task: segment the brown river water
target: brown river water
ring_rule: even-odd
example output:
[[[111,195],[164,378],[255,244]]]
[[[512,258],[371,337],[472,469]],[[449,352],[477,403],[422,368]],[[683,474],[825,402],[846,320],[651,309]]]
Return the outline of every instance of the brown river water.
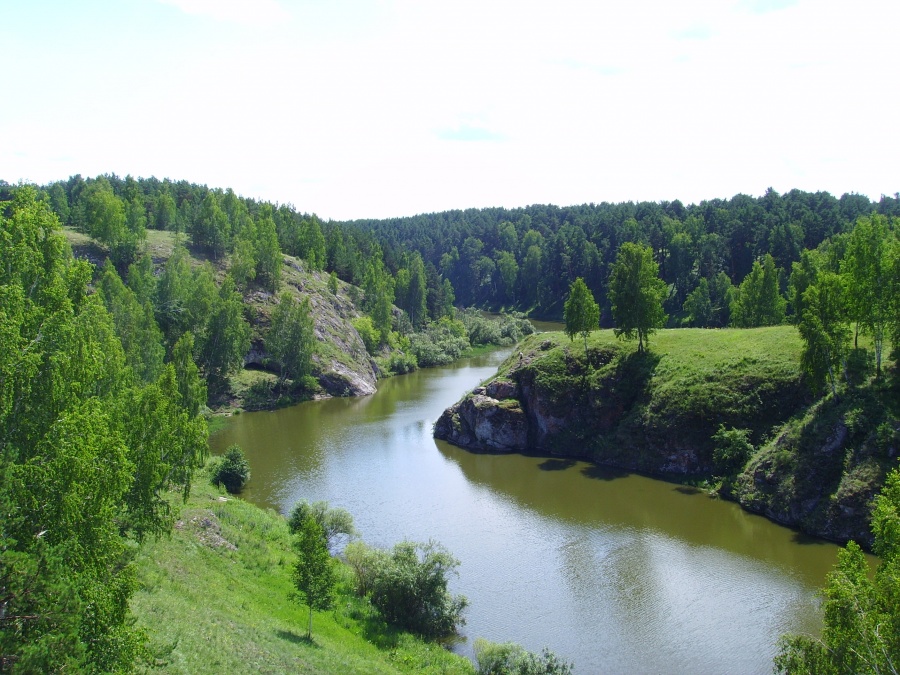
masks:
[[[474,638],[517,642],[535,652],[546,646],[575,665],[575,673],[770,673],[778,639],[784,632],[818,633],[821,624],[817,592],[835,561],[838,547],[794,532],[698,490],[626,472],[600,468],[584,462],[533,456],[474,454],[432,439],[432,425],[444,409],[493,373],[509,349],[379,382],[378,392],[370,397],[309,402],[278,411],[240,414],[210,440],[216,454],[234,442],[242,445],[251,465],[252,477],[243,496],[251,502],[287,514],[298,499],[321,500],[350,510],[365,542],[386,548],[403,539],[440,541],[462,562],[451,589],[468,597],[467,622],[455,650],[471,657]]]

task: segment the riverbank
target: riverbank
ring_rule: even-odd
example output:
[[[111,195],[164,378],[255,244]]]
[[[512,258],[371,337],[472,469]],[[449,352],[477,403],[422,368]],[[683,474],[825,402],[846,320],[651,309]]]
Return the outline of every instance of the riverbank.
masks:
[[[667,329],[654,336],[651,351],[641,354],[606,330],[592,333],[587,349],[557,332],[529,337],[484,386],[477,388],[444,413],[435,426],[435,436],[475,451],[504,452],[532,451],[582,459],[664,478],[706,484],[726,498],[735,499],[749,510],[814,535],[841,542],[851,539],[870,545],[869,503],[883,482],[886,471],[896,464],[897,417],[892,404],[897,395],[868,379],[836,404],[811,398],[800,371],[800,340],[794,327],[780,326],[748,330]]]
[[[139,588],[131,603],[138,624],[148,635],[151,661],[142,672],[187,673],[212,672],[245,673],[474,673],[471,662],[440,647],[393,629],[376,620],[352,592],[351,570],[339,564],[338,598],[334,610],[314,613],[312,640],[306,639],[307,608],[293,597],[291,571],[295,559],[285,518],[270,510],[265,511],[209,485],[205,470],[193,484],[189,501],[182,506],[178,494],[168,495],[180,513],[172,535],[144,543],[137,554],[136,569]]]

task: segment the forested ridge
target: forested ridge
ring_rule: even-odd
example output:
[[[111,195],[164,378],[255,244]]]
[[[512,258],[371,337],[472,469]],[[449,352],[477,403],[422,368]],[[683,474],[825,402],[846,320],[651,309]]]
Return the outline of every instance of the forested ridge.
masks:
[[[642,341],[659,326],[750,327],[796,322],[803,347],[801,362],[806,385],[826,397],[774,439],[753,439],[737,426],[719,429],[721,451],[730,457],[724,483],[778,508],[793,509],[793,473],[809,464],[808,445],[841,433],[840,449],[861,460],[876,455],[880,466],[897,456],[896,371],[890,349],[900,343],[898,194],[875,202],[859,195],[768,191],[759,199],[743,195],[686,206],[676,202],[454,211],[385,221],[331,222],[284,204],[266,203],[188,182],[111,176],[76,177],[41,187],[0,183],[0,503],[4,518],[0,540],[0,671],[127,670],[146,656],[144,635],[130,619],[129,602],[137,586],[133,560],[142,540],[170,531],[174,518],[171,494],[185,495],[207,452],[206,406],[228,400],[248,362],[262,370],[247,389],[261,407],[324,393],[351,394],[346,381],[332,374],[355,343],[366,366],[381,376],[450,361],[475,344],[513,343],[530,329],[518,314],[493,323],[465,307],[526,312],[533,316],[572,318],[570,337],[584,336],[584,359],[590,364],[588,336],[598,322]],[[630,271],[640,268],[639,285],[652,315],[627,318]],[[67,240],[77,235],[89,242],[74,256]],[[884,475],[851,475],[868,485]]]
[[[690,318],[683,305],[704,278],[718,303],[729,287],[739,285],[753,268],[754,262],[769,254],[780,273],[781,290],[785,292],[787,276],[805,249],[815,249],[827,239],[850,231],[859,217],[875,213],[889,217],[900,216],[900,196],[883,196],[877,203],[859,194],[832,195],[794,190],[781,195],[770,189],[760,198],[740,194],[728,199],[713,199],[685,206],[680,202],[601,203],[564,207],[536,205],[515,209],[471,209],[384,220],[356,221],[347,224],[351,229],[375,232],[391,260],[395,251],[416,250],[451,282],[460,303],[531,310],[537,315],[559,317],[569,285],[581,276],[602,305],[601,325],[612,326],[606,295],[610,267],[621,244],[633,241],[650,246],[660,267],[660,275],[670,288],[665,307],[674,327],[686,319],[694,325],[724,326],[730,322],[727,307],[712,316]]]

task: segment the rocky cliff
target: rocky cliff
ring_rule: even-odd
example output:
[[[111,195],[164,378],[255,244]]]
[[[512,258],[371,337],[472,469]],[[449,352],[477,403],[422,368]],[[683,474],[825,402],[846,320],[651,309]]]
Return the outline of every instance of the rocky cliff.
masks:
[[[706,480],[720,486],[720,494],[772,519],[836,541],[872,542],[868,529],[871,499],[883,481],[886,469],[895,461],[896,449],[876,442],[860,421],[859,406],[847,400],[837,403],[813,402],[802,383],[795,331],[787,326],[757,331],[669,331],[651,353],[640,354],[600,331],[587,352],[558,333],[532,336],[500,367],[497,376],[446,410],[435,424],[434,436],[477,452],[531,452],[587,459],[605,465],[678,479]],[[722,428],[746,430],[750,449],[737,468],[725,468],[714,437]],[[895,429],[894,436],[900,439],[900,425],[885,418],[884,408],[870,402],[867,420],[878,419],[882,429]],[[857,430],[854,436],[845,420],[849,414]]]

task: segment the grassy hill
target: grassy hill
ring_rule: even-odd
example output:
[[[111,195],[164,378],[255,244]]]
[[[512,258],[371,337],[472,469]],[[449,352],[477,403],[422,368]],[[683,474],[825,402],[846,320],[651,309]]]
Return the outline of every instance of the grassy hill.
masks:
[[[342,566],[340,590],[335,610],[314,613],[312,640],[306,640],[307,607],[292,597],[291,569],[295,560],[285,519],[274,512],[262,510],[209,485],[206,473],[202,471],[171,535],[144,544],[137,555],[139,589],[131,604],[139,626],[147,632],[153,659],[144,672],[185,673],[429,673],[474,673],[473,664],[441,647],[389,628],[376,618],[350,591],[349,569]]]
[[[284,254],[280,289],[298,297],[308,297],[311,305],[317,341],[313,375],[319,383],[322,394],[339,395],[369,394],[374,391],[379,369],[350,321],[362,315],[351,298],[350,285],[339,280],[337,294],[328,291],[328,274],[310,270],[302,260]],[[276,373],[268,369],[264,337],[279,297],[257,286],[252,286],[243,293],[246,317],[252,328],[252,347],[245,359],[247,368],[231,377],[230,394],[209,403],[216,409],[226,411],[240,408],[251,409],[274,406],[276,401],[270,400],[271,388],[264,386],[275,381]],[[160,270],[171,256],[176,246],[176,234],[168,231],[148,230],[144,251],[152,258],[155,269]],[[64,232],[77,257],[85,258],[100,268],[108,255],[107,250],[90,237],[71,228],[64,228]],[[227,261],[213,259],[189,246],[191,265],[196,267],[206,262],[212,264],[218,282],[222,281],[227,271]]]

